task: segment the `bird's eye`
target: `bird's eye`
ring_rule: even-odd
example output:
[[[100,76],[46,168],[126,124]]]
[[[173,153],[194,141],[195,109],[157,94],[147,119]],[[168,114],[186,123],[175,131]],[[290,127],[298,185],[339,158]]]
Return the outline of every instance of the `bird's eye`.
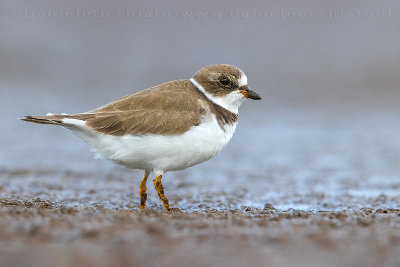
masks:
[[[226,87],[231,85],[231,82],[227,77],[223,76],[221,77],[220,77],[218,81],[222,86]]]

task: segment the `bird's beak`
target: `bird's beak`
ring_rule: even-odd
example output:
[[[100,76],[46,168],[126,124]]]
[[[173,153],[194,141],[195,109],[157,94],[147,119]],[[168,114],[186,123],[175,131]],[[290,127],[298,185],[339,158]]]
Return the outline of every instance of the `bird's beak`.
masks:
[[[240,93],[244,95],[247,99],[248,98],[255,100],[260,100],[261,98],[257,93],[249,89],[249,88],[246,84],[245,86],[241,86],[240,89]]]

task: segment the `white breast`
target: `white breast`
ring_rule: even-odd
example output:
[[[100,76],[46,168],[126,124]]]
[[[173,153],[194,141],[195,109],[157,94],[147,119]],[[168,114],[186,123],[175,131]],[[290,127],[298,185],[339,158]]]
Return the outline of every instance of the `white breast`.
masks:
[[[217,121],[215,115],[211,114],[204,119],[200,125],[194,126],[188,131],[182,135],[176,136],[148,135],[144,136],[132,135],[127,135],[120,137],[107,135],[96,132],[85,126],[83,121],[67,119],[64,123],[68,122],[71,126],[67,127],[84,140],[98,154],[102,157],[112,160],[120,164],[136,169],[141,169],[154,172],[161,174],[166,171],[181,170],[194,165],[208,160],[216,155],[230,140],[236,128],[237,124],[225,126],[225,130],[222,130]]]

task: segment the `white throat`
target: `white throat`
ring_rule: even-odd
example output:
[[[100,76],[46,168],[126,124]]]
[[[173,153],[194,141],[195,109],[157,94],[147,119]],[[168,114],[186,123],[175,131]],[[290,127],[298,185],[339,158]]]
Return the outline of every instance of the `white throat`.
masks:
[[[209,100],[218,105],[233,113],[238,114],[238,109],[242,103],[246,98],[238,91],[234,91],[224,96],[215,96],[209,93],[192,77],[190,80],[195,87],[206,96]]]

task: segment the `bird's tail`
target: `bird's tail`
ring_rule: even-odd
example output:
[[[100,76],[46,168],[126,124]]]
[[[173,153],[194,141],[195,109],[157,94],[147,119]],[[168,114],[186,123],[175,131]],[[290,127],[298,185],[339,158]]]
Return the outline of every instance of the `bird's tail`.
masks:
[[[65,126],[66,124],[62,121],[65,119],[74,119],[81,120],[85,121],[85,120],[90,118],[93,117],[93,114],[83,114],[71,115],[63,114],[59,115],[49,114],[45,116],[25,116],[24,118],[20,118],[21,120],[35,123],[44,124],[48,124]]]

